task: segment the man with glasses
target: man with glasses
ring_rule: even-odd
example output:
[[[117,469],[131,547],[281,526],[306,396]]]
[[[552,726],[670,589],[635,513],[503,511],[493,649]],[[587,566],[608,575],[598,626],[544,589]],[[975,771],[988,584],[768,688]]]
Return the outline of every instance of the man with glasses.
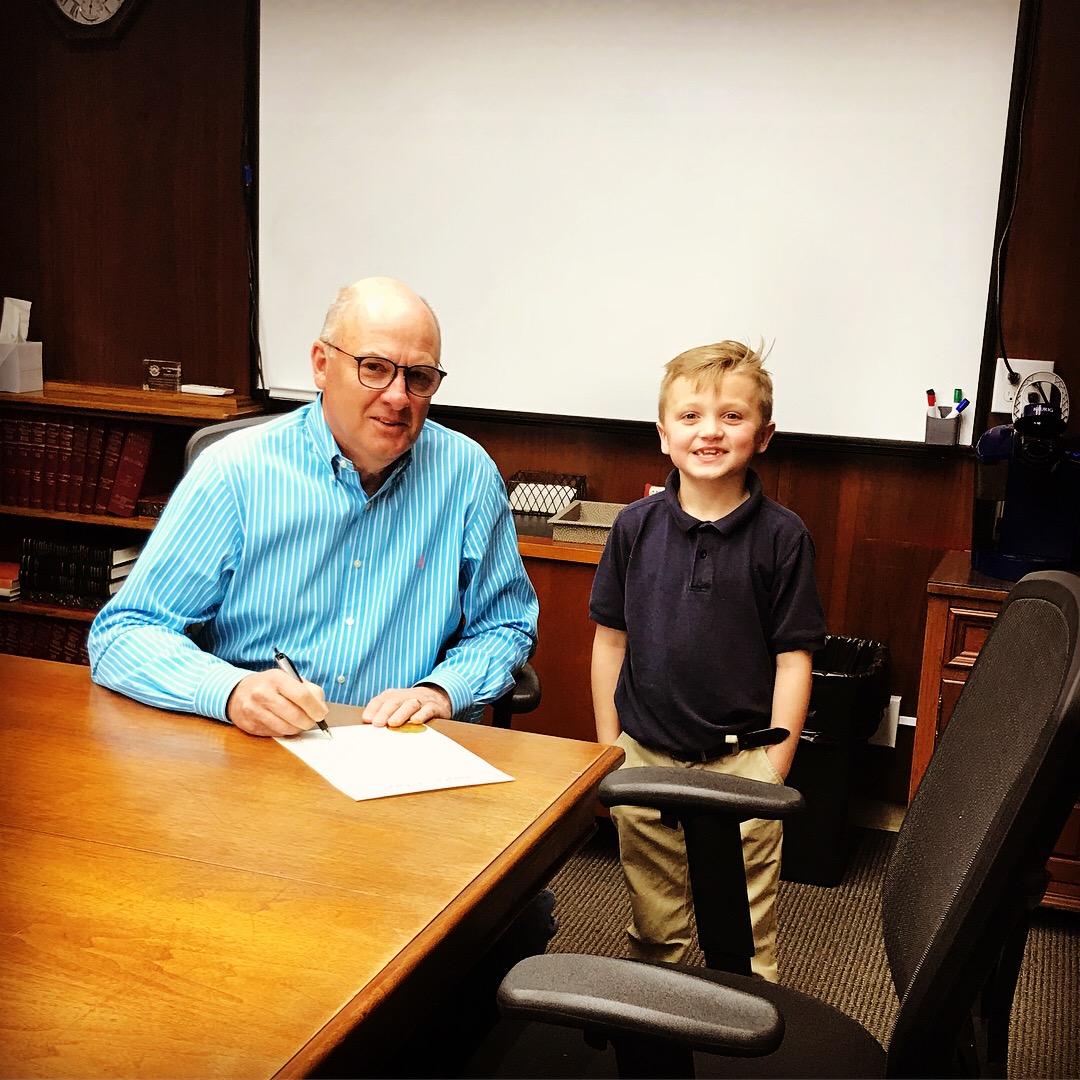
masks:
[[[310,353],[318,396],[309,406],[223,438],[200,454],[176,490],[124,586],[96,617],[88,641],[94,680],[151,705],[230,721],[251,735],[287,736],[310,728],[327,714],[326,701],[362,706],[370,723],[393,726],[439,718],[474,719],[508,687],[536,641],[537,600],[521,561],[503,484],[494,463],[475,442],[427,419],[430,403],[442,380],[440,327],[428,304],[400,281],[370,277],[340,291]],[[278,649],[289,657],[300,679],[274,664]]]

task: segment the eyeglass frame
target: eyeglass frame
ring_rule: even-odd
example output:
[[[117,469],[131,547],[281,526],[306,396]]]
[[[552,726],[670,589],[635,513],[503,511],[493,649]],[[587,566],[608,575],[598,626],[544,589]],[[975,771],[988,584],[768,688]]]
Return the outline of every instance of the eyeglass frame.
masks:
[[[405,391],[415,397],[430,400],[440,388],[443,380],[448,373],[439,367],[421,364],[415,365],[403,365],[397,364],[387,358],[377,354],[354,355],[331,342],[321,339],[322,343],[351,358],[356,362],[358,382],[367,389],[385,390],[395,382],[399,371],[404,372]],[[378,360],[391,366],[394,370],[389,380],[383,386],[373,386],[365,382],[360,375],[361,362],[365,360]],[[409,372],[419,369],[423,371],[437,373],[439,378],[430,394],[422,394],[412,389],[409,383]]]

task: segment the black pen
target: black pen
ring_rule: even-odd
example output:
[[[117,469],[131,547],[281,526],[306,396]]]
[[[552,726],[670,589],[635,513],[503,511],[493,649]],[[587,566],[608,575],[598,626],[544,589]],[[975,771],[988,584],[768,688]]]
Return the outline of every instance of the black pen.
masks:
[[[289,657],[281,651],[275,648],[274,653],[275,662],[281,670],[294,677],[299,681],[303,682],[302,678],[299,674]],[[317,720],[316,723],[320,729],[332,738],[332,733],[325,720]]]

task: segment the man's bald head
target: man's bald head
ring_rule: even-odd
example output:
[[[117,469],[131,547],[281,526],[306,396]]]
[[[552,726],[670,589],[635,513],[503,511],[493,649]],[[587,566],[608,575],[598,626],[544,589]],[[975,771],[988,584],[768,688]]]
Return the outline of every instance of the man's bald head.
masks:
[[[430,304],[403,282],[394,278],[377,276],[362,279],[341,289],[327,312],[320,337],[324,341],[337,341],[346,326],[363,326],[365,322],[392,319],[429,318],[433,328],[437,362],[441,348],[441,331],[438,320]]]

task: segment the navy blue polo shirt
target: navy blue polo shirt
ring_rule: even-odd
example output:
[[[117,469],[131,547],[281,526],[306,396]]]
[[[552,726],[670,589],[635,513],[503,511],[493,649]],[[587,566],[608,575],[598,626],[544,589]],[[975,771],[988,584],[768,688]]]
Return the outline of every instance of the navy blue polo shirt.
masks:
[[[813,542],[800,518],[763,494],[760,480],[752,470],[747,472],[748,499],[719,521],[703,522],[686,513],[678,502],[679,472],[673,469],[664,491],[631,504],[621,511],[611,531],[595,577],[590,600],[590,617],[597,623],[627,633],[626,653],[615,696],[621,727],[636,740],[655,749],[682,752],[712,751],[727,735],[764,728],[770,725],[776,654],[788,651],[821,649],[827,631],[815,579]]]

